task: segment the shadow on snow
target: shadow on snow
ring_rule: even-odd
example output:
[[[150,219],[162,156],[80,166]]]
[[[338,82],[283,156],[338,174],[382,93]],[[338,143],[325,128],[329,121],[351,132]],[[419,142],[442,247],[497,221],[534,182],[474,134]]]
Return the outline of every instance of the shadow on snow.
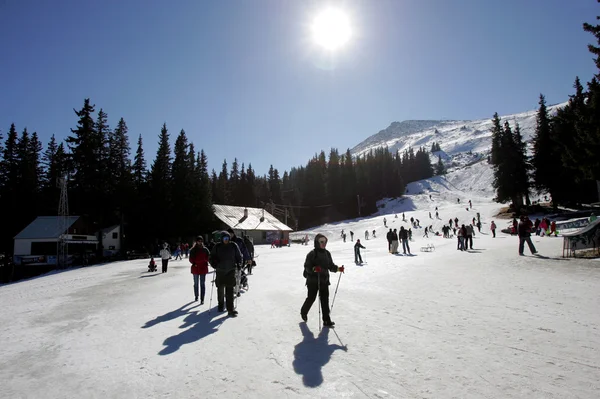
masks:
[[[329,362],[334,351],[339,349],[347,351],[347,346],[328,343],[329,328],[323,328],[316,339],[306,323],[302,322],[298,324],[303,335],[303,340],[295,346],[293,366],[296,373],[302,375],[303,384],[308,387],[317,387],[323,383],[323,379],[322,368]]]

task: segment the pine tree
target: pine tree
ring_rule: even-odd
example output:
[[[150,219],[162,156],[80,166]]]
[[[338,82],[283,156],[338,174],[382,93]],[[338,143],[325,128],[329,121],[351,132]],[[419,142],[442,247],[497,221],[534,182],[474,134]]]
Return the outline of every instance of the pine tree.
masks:
[[[438,155],[438,162],[436,165],[435,174],[439,176],[447,174],[446,173],[446,169],[444,163],[442,162],[441,155]]]
[[[235,158],[232,164],[231,171],[229,177],[229,190],[232,204],[236,206],[241,206],[243,203],[243,194],[241,190],[241,186],[239,166],[237,158]]]
[[[147,171],[147,166],[144,153],[143,146],[142,136],[139,135],[136,153],[134,160],[133,169],[133,179],[136,189],[140,190],[141,186],[146,182],[148,172]]]
[[[530,186],[529,179],[529,173],[531,169],[527,154],[526,144],[523,140],[519,124],[516,123],[513,139],[515,147],[515,152],[514,175],[513,174],[515,195],[521,199],[521,205],[524,196],[526,199],[526,204],[530,206],[529,193]]]
[[[229,184],[229,178],[228,167],[226,159],[225,159],[222,165],[222,169],[218,177],[218,184],[217,188],[219,191],[218,196],[221,201],[221,204],[227,205],[231,205],[231,198]]]
[[[175,142],[174,151],[174,160],[172,166],[172,198],[173,210],[172,214],[177,226],[177,231],[175,231],[177,237],[193,235],[193,226],[189,225],[189,221],[192,216],[189,213],[193,206],[190,189],[192,170],[190,170],[189,151],[189,144],[184,130],[182,128]]]
[[[65,151],[63,143],[57,144],[56,140],[53,134],[42,157],[42,163],[44,166],[45,174],[43,179],[42,192],[44,214],[52,215],[57,213],[59,200],[60,191],[57,185],[59,178],[64,176],[67,171],[67,155]]]
[[[149,183],[150,188],[152,209],[156,216],[156,221],[152,226],[155,237],[169,237],[174,233],[172,228],[173,220],[171,213],[172,209],[171,195],[172,183],[172,177],[171,154],[168,130],[166,124],[163,124],[159,138],[159,145],[156,157],[151,167]]]
[[[492,126],[491,130],[492,134],[492,142],[491,155],[490,160],[492,165],[499,165],[502,154],[501,156],[501,144],[503,132],[500,119],[497,112],[493,116],[492,122]]]

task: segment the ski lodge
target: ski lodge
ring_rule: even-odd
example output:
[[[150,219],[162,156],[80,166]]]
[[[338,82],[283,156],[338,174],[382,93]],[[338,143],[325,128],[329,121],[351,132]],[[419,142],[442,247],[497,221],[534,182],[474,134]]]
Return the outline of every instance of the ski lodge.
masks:
[[[223,205],[215,205],[213,207],[216,218],[221,222],[221,230],[225,230],[229,228],[233,229],[236,234],[241,237],[242,233],[250,237],[254,244],[263,244],[272,243],[278,240],[285,246],[289,241],[289,233],[292,229],[280,221],[274,216],[261,208],[254,208]]]
[[[14,265],[56,264],[57,251],[58,241],[64,233],[68,249],[69,255],[82,255],[91,252],[95,253],[97,248],[98,242],[97,236],[81,216],[70,216],[66,217],[67,230],[61,231],[59,216],[42,216],[38,217],[14,237]]]

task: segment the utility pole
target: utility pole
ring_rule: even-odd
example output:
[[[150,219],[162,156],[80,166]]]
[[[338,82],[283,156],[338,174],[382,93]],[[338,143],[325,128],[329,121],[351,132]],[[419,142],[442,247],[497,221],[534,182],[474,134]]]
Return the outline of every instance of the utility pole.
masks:
[[[58,179],[57,185],[60,189],[60,193],[58,215],[58,224],[59,234],[57,245],[57,266],[60,268],[64,268],[68,267],[68,248],[67,239],[69,223],[68,222],[69,211],[67,189],[67,174]]]

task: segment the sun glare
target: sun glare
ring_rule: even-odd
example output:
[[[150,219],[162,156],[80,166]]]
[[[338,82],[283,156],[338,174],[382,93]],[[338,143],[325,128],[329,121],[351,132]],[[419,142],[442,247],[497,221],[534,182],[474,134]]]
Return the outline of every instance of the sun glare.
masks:
[[[340,10],[331,8],[325,10],[318,14],[313,23],[312,28],[313,36],[316,43],[328,50],[333,51],[343,46],[350,38],[351,34],[350,23],[346,14]]]

